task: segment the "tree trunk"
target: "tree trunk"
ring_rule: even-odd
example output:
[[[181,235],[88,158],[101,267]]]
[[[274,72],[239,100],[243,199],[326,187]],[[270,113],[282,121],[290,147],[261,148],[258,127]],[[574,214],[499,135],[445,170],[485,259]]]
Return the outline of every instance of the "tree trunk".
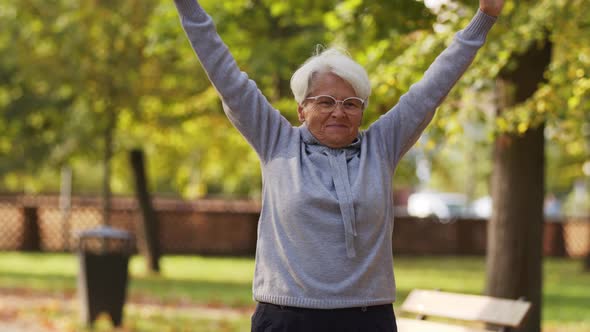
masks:
[[[515,299],[523,297],[534,304],[522,331],[540,332],[542,280],[542,241],[543,221],[544,171],[544,126],[527,131],[524,136],[506,135],[497,138],[495,146],[494,171],[492,181],[492,194],[494,205],[488,232],[487,279],[487,294],[495,296]]]
[[[135,181],[135,189],[136,197],[141,209],[142,219],[140,230],[143,236],[143,244],[140,246],[143,250],[146,261],[147,269],[150,273],[159,273],[160,269],[159,264],[160,252],[158,223],[157,216],[153,208],[148,188],[148,182],[145,170],[145,164],[143,151],[138,149],[130,151],[130,159]]]
[[[109,123],[105,129],[104,144],[103,169],[103,178],[102,205],[102,212],[103,226],[110,226],[111,208],[111,203],[112,195],[110,183],[111,177],[111,161],[113,154],[113,144],[114,126],[110,120]],[[115,115],[110,115],[113,117]]]
[[[544,124],[530,129],[522,135],[512,134],[503,134],[496,138],[492,182],[493,213],[488,227],[487,256],[487,277],[486,294],[514,299],[524,297],[533,304],[526,320],[519,331],[534,332],[541,332],[542,276],[542,251],[544,180],[545,165],[544,158]],[[524,54],[513,57],[513,61],[501,75],[497,82],[499,94],[498,109],[500,113],[505,109],[523,102],[533,95],[543,80],[543,74],[551,58],[551,44],[547,41],[541,45],[533,44]]]
[[[111,182],[111,161],[114,153],[113,152],[114,139],[117,123],[117,113],[113,110],[107,110],[107,116],[108,116],[104,134],[104,145],[103,168],[103,181],[102,206],[103,226],[110,226],[111,222],[112,200],[112,194],[110,182]]]
[[[587,246],[587,252],[584,260],[583,261],[583,271],[588,272],[590,272],[590,246]],[[590,188],[590,176],[587,176],[586,188]],[[588,232],[588,242],[590,245],[590,232]],[[588,216],[590,216],[590,211],[586,211]],[[586,223],[590,223],[587,216]],[[589,145],[590,147],[590,142]]]

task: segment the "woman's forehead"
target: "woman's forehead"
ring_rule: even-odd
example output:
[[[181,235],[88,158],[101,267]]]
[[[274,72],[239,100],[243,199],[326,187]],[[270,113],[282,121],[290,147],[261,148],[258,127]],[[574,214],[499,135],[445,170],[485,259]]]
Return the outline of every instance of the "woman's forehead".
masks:
[[[322,72],[313,75],[311,82],[310,91],[310,95],[330,95],[337,98],[343,98],[347,97],[356,96],[355,91],[351,84],[346,81],[337,75],[333,73],[329,72]]]

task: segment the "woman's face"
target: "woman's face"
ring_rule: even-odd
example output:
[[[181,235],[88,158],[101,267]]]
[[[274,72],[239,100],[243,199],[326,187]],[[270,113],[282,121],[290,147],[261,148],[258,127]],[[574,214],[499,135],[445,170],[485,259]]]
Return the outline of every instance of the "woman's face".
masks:
[[[358,130],[362,120],[363,111],[355,112],[345,111],[344,107],[341,102],[329,113],[319,112],[320,107],[315,100],[304,100],[302,104],[298,106],[298,110],[299,120],[305,122],[308,128],[315,138],[323,145],[333,148],[342,148],[352,143],[358,134]],[[310,90],[309,97],[324,95],[331,96],[337,100],[343,100],[350,97],[356,97],[356,93],[350,84],[338,76],[332,73],[326,72],[314,76]]]

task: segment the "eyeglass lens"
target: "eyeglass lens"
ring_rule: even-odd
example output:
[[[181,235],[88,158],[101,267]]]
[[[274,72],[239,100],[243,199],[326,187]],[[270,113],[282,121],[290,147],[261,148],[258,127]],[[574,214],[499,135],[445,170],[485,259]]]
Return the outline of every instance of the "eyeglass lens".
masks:
[[[360,98],[352,97],[347,98],[341,101],[335,99],[334,97],[325,95],[326,96],[318,96],[314,98],[317,105],[324,111],[331,111],[335,108],[338,103],[342,103],[343,109],[347,111],[360,111],[363,106],[363,102]]]

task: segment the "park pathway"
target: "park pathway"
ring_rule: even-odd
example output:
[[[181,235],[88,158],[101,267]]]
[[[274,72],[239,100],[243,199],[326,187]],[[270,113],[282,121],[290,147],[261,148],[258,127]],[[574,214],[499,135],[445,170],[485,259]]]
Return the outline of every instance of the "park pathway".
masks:
[[[65,313],[69,316],[79,314],[79,303],[76,297],[56,297],[34,294],[5,294],[0,289],[0,332],[60,332],[64,330],[59,321],[52,320],[41,317],[41,313],[56,312]],[[141,313],[144,317],[154,314],[165,316],[189,315],[196,318],[202,317],[209,319],[226,319],[234,317],[243,317],[252,313],[252,309],[246,308],[239,309],[227,307],[214,308],[202,305],[190,304],[177,304],[173,305],[156,303],[145,300],[126,302],[125,308],[127,312]]]

